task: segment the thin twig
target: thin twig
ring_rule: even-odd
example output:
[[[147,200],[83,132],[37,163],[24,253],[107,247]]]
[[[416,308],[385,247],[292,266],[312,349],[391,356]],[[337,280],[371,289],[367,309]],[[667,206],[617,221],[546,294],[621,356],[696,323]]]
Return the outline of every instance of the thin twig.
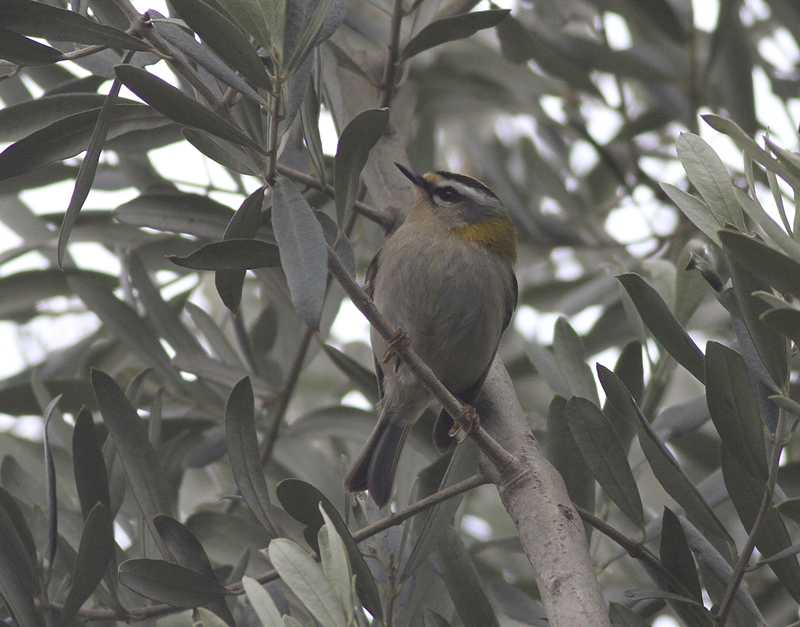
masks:
[[[756,538],[772,509],[775,486],[777,480],[780,456],[786,442],[784,434],[787,420],[785,409],[780,409],[775,435],[775,439],[770,461],[769,475],[761,505],[758,514],[739,558],[734,568],[733,573],[718,611],[716,622],[718,626],[724,625],[735,598],[735,594],[743,578],[746,568],[756,544]]]
[[[306,326],[303,332],[297,352],[286,382],[280,395],[280,400],[265,438],[260,457],[262,466],[271,458],[273,450],[278,438],[280,427],[283,421],[301,372],[314,331]]]
[[[392,97],[394,89],[399,56],[399,44],[402,19],[404,17],[403,6],[403,0],[394,0],[390,30],[390,39],[388,47],[388,51],[381,89],[381,95],[380,108],[389,107]]]
[[[333,187],[319,180],[315,177],[305,173],[285,166],[279,163],[277,166],[277,172],[286,177],[302,184],[309,188],[313,189],[325,194],[331,198],[335,198],[335,191]],[[395,224],[395,218],[387,211],[383,210],[367,205],[357,200],[354,204],[354,210],[365,217],[376,223],[386,231],[391,231]]]
[[[601,519],[573,502],[573,506],[584,521],[602,533],[626,551],[628,555],[640,561],[660,575],[674,592],[689,599],[693,598],[691,593],[679,579],[670,571],[664,565],[656,556],[638,542],[631,539]],[[710,619],[709,625],[714,621],[710,616],[703,614]]]
[[[278,157],[278,147],[279,139],[278,130],[280,122],[283,117],[281,113],[282,101],[282,86],[281,77],[277,71],[273,81],[273,92],[271,97],[272,105],[272,109],[269,124],[269,137],[267,150],[267,154],[269,161],[266,176],[266,180],[271,186],[274,184]]]

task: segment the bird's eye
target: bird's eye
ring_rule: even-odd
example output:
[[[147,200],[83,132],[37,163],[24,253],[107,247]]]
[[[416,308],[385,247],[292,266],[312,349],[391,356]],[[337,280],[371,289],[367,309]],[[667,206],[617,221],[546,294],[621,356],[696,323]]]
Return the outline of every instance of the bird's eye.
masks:
[[[436,194],[442,201],[447,202],[452,202],[456,200],[459,196],[458,192],[451,187],[444,187],[437,191]]]

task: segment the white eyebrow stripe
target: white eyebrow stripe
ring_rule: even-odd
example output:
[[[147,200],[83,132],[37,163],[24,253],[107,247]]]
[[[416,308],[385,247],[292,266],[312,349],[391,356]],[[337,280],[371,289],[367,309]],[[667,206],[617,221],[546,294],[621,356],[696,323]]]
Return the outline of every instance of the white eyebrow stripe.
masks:
[[[478,203],[486,204],[487,200],[487,195],[484,191],[458,181],[448,179],[444,179],[436,184],[436,189],[439,190],[446,187],[451,187],[463,196],[467,197]]]

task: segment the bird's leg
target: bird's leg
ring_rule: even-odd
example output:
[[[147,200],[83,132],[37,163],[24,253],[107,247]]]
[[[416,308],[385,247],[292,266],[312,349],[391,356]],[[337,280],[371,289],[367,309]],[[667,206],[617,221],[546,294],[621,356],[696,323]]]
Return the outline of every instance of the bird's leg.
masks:
[[[396,350],[399,346],[403,346],[403,348],[407,348],[410,344],[410,340],[405,332],[400,328],[388,342],[388,347],[382,358],[382,363],[386,364],[394,357],[396,356]]]
[[[449,432],[450,437],[454,437],[463,426],[465,431],[465,435],[469,436],[479,428],[480,424],[479,416],[474,408],[469,405],[465,405],[464,411],[455,419],[454,423]]]

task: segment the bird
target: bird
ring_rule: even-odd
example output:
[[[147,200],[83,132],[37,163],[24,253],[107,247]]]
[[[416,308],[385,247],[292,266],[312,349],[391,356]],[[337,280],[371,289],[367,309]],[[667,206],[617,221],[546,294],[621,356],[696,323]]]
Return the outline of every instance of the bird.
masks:
[[[504,204],[488,186],[467,175],[439,170],[422,175],[398,163],[394,164],[414,184],[414,201],[403,224],[392,234],[373,259],[366,273],[366,290],[385,319],[399,334],[389,343],[371,328],[371,343],[380,396],[378,422],[344,478],[345,492],[367,491],[380,509],[390,501],[400,454],[410,430],[434,398],[394,352],[395,342],[406,341],[451,393],[466,405],[475,402],[493,361],[502,335],[509,324],[517,303],[518,291],[516,276],[516,232]],[[434,427],[433,440],[439,452],[446,452],[454,438],[454,419],[442,408]]]

